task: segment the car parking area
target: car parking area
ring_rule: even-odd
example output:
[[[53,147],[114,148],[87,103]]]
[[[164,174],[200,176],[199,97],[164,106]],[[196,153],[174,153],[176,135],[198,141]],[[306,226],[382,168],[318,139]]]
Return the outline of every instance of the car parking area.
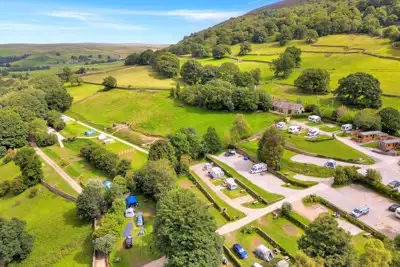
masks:
[[[267,172],[252,174],[249,172],[252,167],[254,163],[249,160],[244,160],[243,156],[238,154],[231,156],[225,156],[222,154],[217,157],[218,161],[219,160],[233,168],[241,175],[249,180],[256,185],[270,192],[282,195],[286,197],[297,193],[297,190],[292,189],[288,188],[281,186],[285,184],[282,180],[271,174]]]
[[[357,218],[360,220],[384,234],[393,239],[396,235],[400,233],[400,219],[397,218],[394,213],[389,211],[388,207],[394,203],[391,200],[387,199],[368,189],[360,185],[350,185],[339,189],[329,188],[318,193],[318,195],[324,198],[346,212],[351,213],[354,208],[368,207],[370,210],[369,214]]]

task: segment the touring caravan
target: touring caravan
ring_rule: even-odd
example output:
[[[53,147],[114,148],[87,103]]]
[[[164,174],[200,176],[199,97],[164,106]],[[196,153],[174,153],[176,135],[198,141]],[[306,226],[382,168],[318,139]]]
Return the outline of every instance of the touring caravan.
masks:
[[[250,171],[251,174],[254,174],[263,172],[267,171],[268,167],[267,169],[267,164],[263,163],[259,163],[254,165],[253,166]]]
[[[217,179],[222,178],[224,177],[224,173],[222,169],[218,167],[213,167],[209,173],[209,174],[213,179]]]
[[[278,129],[282,130],[286,128],[286,126],[285,122],[278,122],[276,125]]]
[[[400,219],[400,208],[397,208],[395,212],[396,217]]]
[[[311,128],[308,133],[307,136],[312,137],[316,137],[318,136],[320,131],[319,130],[318,128]]]
[[[234,179],[235,178],[228,178],[224,181],[225,183],[227,188],[232,191],[233,190],[237,190],[238,188],[238,187]]]
[[[345,124],[341,126],[341,130],[346,131],[351,131],[353,127],[352,128],[352,124]]]
[[[321,117],[316,115],[312,115],[308,117],[308,121],[315,123],[317,123],[321,122]]]
[[[300,133],[301,129],[301,127],[296,125],[297,126],[291,126],[288,128],[288,132],[293,134],[297,134]]]

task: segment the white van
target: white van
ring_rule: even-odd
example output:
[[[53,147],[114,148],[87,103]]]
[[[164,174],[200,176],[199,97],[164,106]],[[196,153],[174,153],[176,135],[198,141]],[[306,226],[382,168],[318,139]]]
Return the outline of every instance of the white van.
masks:
[[[318,128],[311,128],[307,134],[307,136],[312,137],[317,137],[319,135],[320,131]]]
[[[296,125],[297,126],[291,126],[288,128],[288,132],[293,134],[297,134],[300,133],[301,129],[301,127]]]
[[[263,172],[267,171],[268,167],[267,169],[267,164],[263,163],[259,163],[254,165],[253,166],[250,171],[251,174],[254,174]]]
[[[317,123],[321,122],[321,117],[316,115],[312,115],[308,117],[308,121],[312,122]]]
[[[352,128],[352,124],[345,124],[341,126],[341,130],[346,131],[351,131],[353,127]]]

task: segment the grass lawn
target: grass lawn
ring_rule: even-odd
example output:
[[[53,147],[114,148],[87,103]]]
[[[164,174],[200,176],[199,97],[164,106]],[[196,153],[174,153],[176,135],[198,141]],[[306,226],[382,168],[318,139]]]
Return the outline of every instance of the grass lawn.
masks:
[[[171,99],[168,92],[142,92],[122,90],[111,90],[111,91],[98,94],[95,96],[71,107],[67,114],[75,118],[103,128],[108,127],[117,122],[126,122],[130,123],[133,130],[144,134],[166,136],[184,127],[192,127],[202,134],[206,132],[207,128],[211,126],[216,128],[217,132],[221,138],[229,131],[236,114],[229,112],[218,112],[187,106],[178,101]],[[266,128],[271,125],[274,120],[278,116],[268,113],[250,113],[245,115],[246,120],[254,132]],[[101,112],[92,112],[95,110],[101,110]]]
[[[79,86],[67,86],[67,89],[69,93],[73,98],[74,103],[75,102],[83,99],[86,97],[90,96],[103,89],[105,87],[103,86],[96,85],[90,84],[82,84]]]
[[[311,127],[321,126],[325,124],[322,122],[309,122],[305,124]]]
[[[375,162],[366,155],[348,146],[337,140],[328,140],[320,142],[312,142],[308,141],[302,134],[298,135],[292,135],[286,134],[286,142],[290,145],[307,152],[313,153],[327,157],[331,157],[337,159],[345,161],[350,161],[357,162],[361,158],[365,164],[372,164]]]
[[[308,226],[311,222],[307,219],[303,217],[294,211],[292,209],[291,216],[294,218],[303,223],[303,224]]]
[[[341,130],[341,127],[337,125],[331,125],[333,126],[326,125],[318,128],[321,130],[327,132],[336,132]]]
[[[136,212],[143,212],[145,233],[144,235],[138,236],[137,235],[142,227],[136,226],[136,218],[125,218],[125,224],[131,222],[134,224],[132,231],[133,241],[133,247],[125,250],[124,243],[125,238],[122,237],[122,231],[114,250],[110,255],[110,260],[113,266],[140,267],[152,261],[160,258],[161,254],[155,250],[155,246],[152,239],[153,225],[153,219],[155,215],[156,207],[156,203],[152,200],[139,195],[138,198],[140,205]],[[116,257],[121,259],[121,263],[113,263]],[[121,228],[124,229],[125,225]]]
[[[66,138],[81,137],[85,137],[84,133],[86,132],[84,131],[90,130],[90,129],[79,124],[75,122],[71,121],[66,123],[66,127],[62,130],[61,129],[60,134],[64,136]],[[94,135],[91,137],[95,137],[99,135],[98,133]]]
[[[262,230],[267,233],[270,237],[283,247],[288,253],[294,256],[298,250],[297,240],[303,235],[304,231],[300,228],[295,225],[285,218],[281,217],[275,220],[273,218],[273,214],[271,213],[265,216],[260,218],[256,221],[255,226],[257,226]]]
[[[235,209],[225,202],[225,201],[218,197],[216,193],[210,189],[196,173],[192,172],[191,173],[196,179],[203,187],[213,198],[218,205],[223,208],[226,208],[227,214],[233,218],[237,219],[242,218],[246,215],[240,211]]]
[[[29,257],[20,263],[13,263],[8,266],[87,266],[91,264],[92,255],[91,234],[91,223],[81,221],[76,214],[75,203],[60,197],[54,194],[41,185],[34,186],[41,191],[35,197],[30,198],[29,193],[33,188],[29,189],[17,196],[13,196],[9,195],[0,199],[0,217],[10,218],[16,217],[27,222],[27,229],[35,238],[34,247]]]
[[[84,81],[98,83],[102,83],[105,76],[112,76],[116,78],[118,86],[126,87],[130,86],[134,88],[158,88],[169,89],[174,86],[175,83],[172,79],[160,77],[150,66],[132,66],[121,69],[109,71],[104,73],[85,76],[83,77]]]
[[[360,145],[363,147],[373,148],[377,148],[378,146],[378,142],[372,142],[364,144]]]
[[[181,176],[178,180],[178,186],[179,186],[188,190],[189,190],[195,194],[204,204],[208,205],[210,202],[209,200],[204,194],[189,178],[185,176]],[[226,218],[213,206],[208,206],[208,211],[215,219],[218,227],[222,226],[228,222]]]
[[[241,192],[242,189],[244,189],[240,187],[236,190],[230,190],[227,188],[222,189],[221,191],[230,198],[233,199],[244,196],[246,196],[248,195],[247,192]]]
[[[42,167],[44,175],[43,180],[52,186],[62,191],[74,196],[78,196],[79,194],[61,177],[60,176],[53,168],[48,165],[42,160]]]
[[[362,232],[354,236],[352,236],[352,243],[354,246],[359,255],[363,254],[365,251],[365,245],[367,242],[368,241],[373,239],[373,237],[369,238],[362,236],[366,233],[364,232]]]
[[[212,161],[214,161],[225,170],[251,189],[266,200],[270,202],[275,202],[280,200],[283,199],[283,196],[269,192],[257,186],[244,177],[238,173],[232,168],[220,161],[214,158],[211,158]]]
[[[14,161],[12,161],[8,163],[3,165],[0,165],[0,181],[10,181],[20,175],[20,171],[18,166],[15,165]]]

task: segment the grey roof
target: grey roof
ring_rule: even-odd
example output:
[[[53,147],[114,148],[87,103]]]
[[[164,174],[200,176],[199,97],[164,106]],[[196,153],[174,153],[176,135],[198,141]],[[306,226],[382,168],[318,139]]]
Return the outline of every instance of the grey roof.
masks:
[[[390,140],[385,140],[381,141],[382,143],[387,144],[393,144],[400,143],[400,139],[388,139]]]
[[[304,109],[303,105],[301,104],[294,103],[288,102],[278,101],[274,101],[273,103],[273,107],[277,108],[288,109],[295,110]]]
[[[374,135],[379,135],[384,136],[388,135],[380,131],[366,131],[368,132],[363,132],[359,133],[359,135],[363,136]]]

